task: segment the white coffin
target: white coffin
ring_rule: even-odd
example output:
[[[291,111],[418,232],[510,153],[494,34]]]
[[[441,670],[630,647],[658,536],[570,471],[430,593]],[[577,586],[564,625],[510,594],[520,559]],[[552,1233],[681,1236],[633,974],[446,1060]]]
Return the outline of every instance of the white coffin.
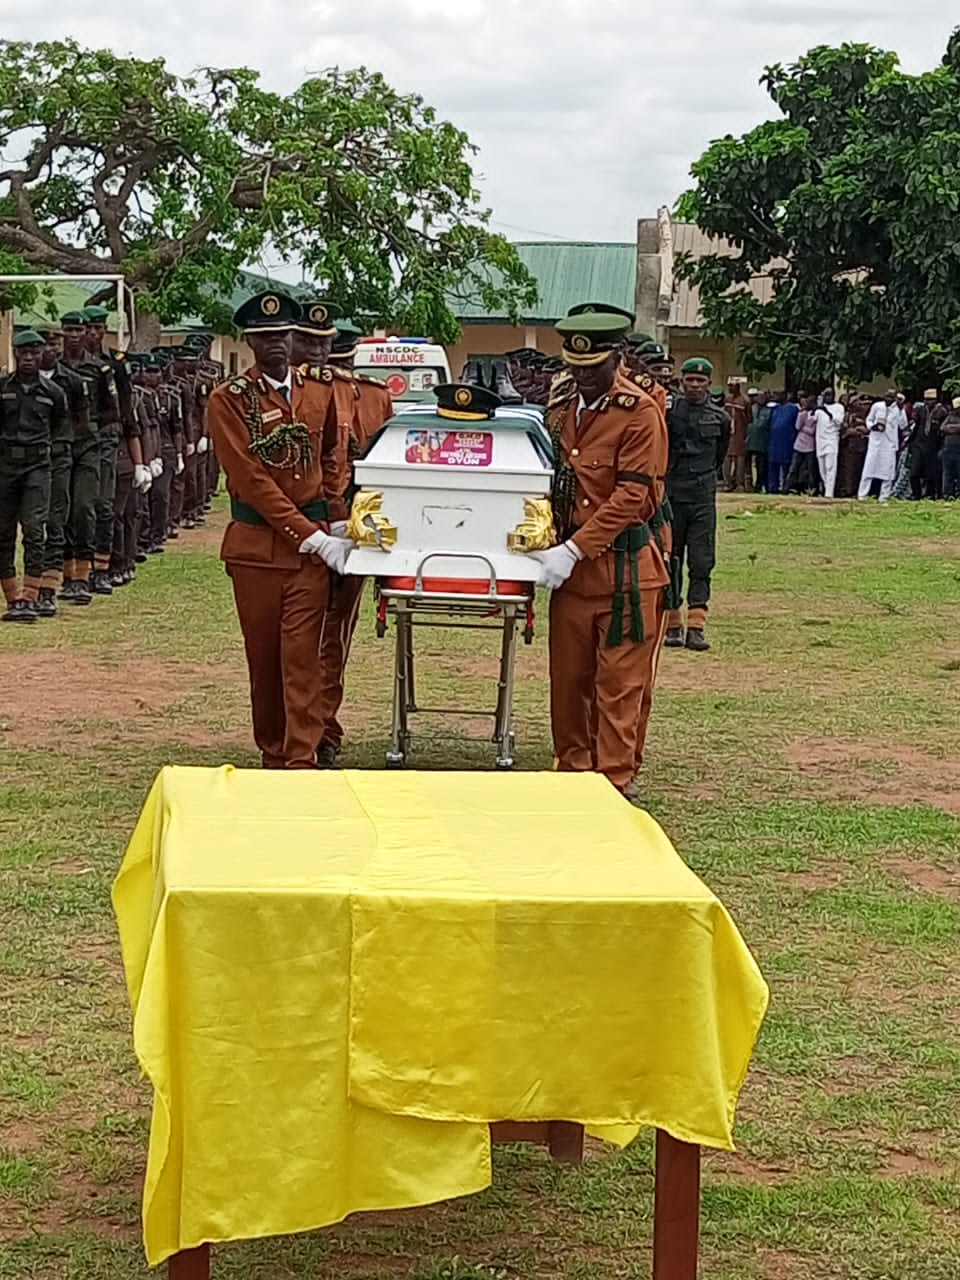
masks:
[[[397,543],[388,551],[360,546],[349,555],[346,573],[385,578],[411,578],[422,570],[424,577],[475,581],[490,577],[490,569],[479,557],[485,557],[499,580],[531,584],[538,577],[539,563],[507,549],[507,536],[524,518],[524,499],[549,497],[553,474],[549,461],[549,441],[542,424],[542,414],[534,408],[500,409],[494,419],[473,423],[438,418],[432,405],[407,410],[390,421],[354,470],[355,487],[383,494],[382,513],[397,529]]]

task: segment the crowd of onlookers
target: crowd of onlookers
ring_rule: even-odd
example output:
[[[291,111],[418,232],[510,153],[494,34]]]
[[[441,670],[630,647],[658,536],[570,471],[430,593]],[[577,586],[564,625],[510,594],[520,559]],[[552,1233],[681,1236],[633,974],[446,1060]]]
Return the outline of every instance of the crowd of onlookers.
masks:
[[[723,400],[733,425],[730,449],[724,467],[726,490],[817,495],[829,498],[870,497],[912,499],[960,499],[960,396],[948,407],[936,390],[929,390],[915,403],[893,389],[880,399],[855,392],[836,396],[832,390],[808,396],[751,389],[744,394],[742,382],[733,380]]]

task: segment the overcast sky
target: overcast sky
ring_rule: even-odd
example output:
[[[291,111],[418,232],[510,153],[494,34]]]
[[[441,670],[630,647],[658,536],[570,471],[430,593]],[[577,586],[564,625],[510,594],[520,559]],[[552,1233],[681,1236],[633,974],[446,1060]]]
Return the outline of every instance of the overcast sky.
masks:
[[[302,77],[334,64],[378,69],[401,91],[416,91],[470,135],[480,151],[475,164],[497,228],[514,239],[632,240],[637,216],[651,216],[685,189],[690,164],[714,137],[745,131],[775,112],[757,82],[765,63],[791,60],[815,44],[853,40],[898,50],[906,70],[920,71],[939,63],[952,25],[948,0],[668,0],[345,0],[98,0],[95,5],[70,9],[59,0],[0,0],[0,32],[10,39],[74,39],[146,57],[161,54],[180,73],[201,65],[258,66],[270,88],[289,89]]]

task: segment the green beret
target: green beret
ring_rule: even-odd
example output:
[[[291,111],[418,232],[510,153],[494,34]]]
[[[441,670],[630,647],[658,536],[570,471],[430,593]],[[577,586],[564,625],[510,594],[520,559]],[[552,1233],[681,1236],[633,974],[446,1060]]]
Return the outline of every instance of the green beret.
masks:
[[[105,307],[92,305],[83,308],[82,314],[84,318],[85,323],[106,323],[109,317],[109,312]]]
[[[681,368],[681,374],[694,374],[712,377],[714,371],[714,367],[711,361],[703,357],[696,357],[686,360]]]
[[[16,333],[13,339],[12,345],[14,349],[17,349],[29,346],[40,346],[44,345],[44,338],[37,332],[31,329],[27,329]]]
[[[79,310],[75,310],[66,313],[62,316],[60,322],[62,326],[75,326],[73,327],[85,326],[86,322],[86,318],[83,312]]]

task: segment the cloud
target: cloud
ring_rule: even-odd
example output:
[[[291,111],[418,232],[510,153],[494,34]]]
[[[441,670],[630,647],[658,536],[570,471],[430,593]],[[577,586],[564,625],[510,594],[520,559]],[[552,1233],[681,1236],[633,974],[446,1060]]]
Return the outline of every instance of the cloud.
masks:
[[[858,41],[897,49],[907,70],[918,71],[938,64],[952,25],[941,0],[807,0],[678,0],[659,8],[632,0],[607,0],[602,6],[577,0],[263,0],[141,0],[137,5],[111,0],[69,14],[52,0],[36,0],[28,8],[0,0],[4,35],[16,39],[74,39],[144,56],[162,56],[183,73],[201,65],[257,65],[270,88],[285,89],[330,65],[367,65],[403,91],[418,93],[468,133],[481,150],[475,164],[497,224],[516,237],[538,233],[570,239],[633,239],[636,220],[673,201],[686,184],[690,165],[713,138],[746,130],[776,113],[757,82],[766,63],[791,61],[816,44]]]

